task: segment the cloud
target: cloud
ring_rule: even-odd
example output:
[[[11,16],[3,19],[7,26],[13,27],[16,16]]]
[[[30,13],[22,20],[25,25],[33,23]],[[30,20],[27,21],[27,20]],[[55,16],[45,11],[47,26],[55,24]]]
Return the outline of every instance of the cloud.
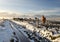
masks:
[[[45,10],[41,9],[43,10],[35,10],[37,11],[33,10],[30,10],[25,13],[21,12],[12,11],[6,10],[0,10],[0,16],[4,16],[13,17],[19,17],[21,15],[30,15],[28,16],[37,15],[51,15],[56,14],[54,15],[60,14],[60,8],[53,8],[55,9]]]
[[[53,8],[55,9],[46,10],[42,10],[44,9],[35,11],[33,10],[28,10],[30,11],[25,14],[35,14],[46,15],[54,14],[55,13],[59,13],[60,15],[60,8]]]
[[[0,17],[18,17],[22,14],[24,13],[21,12],[12,11],[4,10],[0,10]]]

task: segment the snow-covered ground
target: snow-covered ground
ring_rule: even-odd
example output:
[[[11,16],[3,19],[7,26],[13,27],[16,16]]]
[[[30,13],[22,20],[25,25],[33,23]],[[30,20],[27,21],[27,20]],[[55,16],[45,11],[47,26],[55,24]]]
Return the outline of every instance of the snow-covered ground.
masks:
[[[0,42],[9,42],[11,38],[13,35],[12,33],[13,31],[10,26],[9,26],[7,22],[3,23],[0,25]],[[1,22],[2,22],[2,21],[1,20]]]
[[[44,42],[48,42],[48,41],[50,42],[51,41],[51,42],[60,42],[60,28],[57,28],[57,27],[51,28],[50,27],[46,29],[46,27],[42,26],[42,28],[36,28],[36,27],[30,24],[28,22],[24,21],[24,22],[19,21],[18,22],[13,20],[12,21],[18,24],[23,25],[23,26],[26,26],[26,29],[31,31],[32,33],[29,33],[29,31],[27,31],[28,33],[27,34],[29,33],[29,34],[31,37],[34,37],[35,36],[36,39],[40,42],[41,41],[42,42],[44,41]],[[22,31],[25,31],[22,29]],[[39,39],[41,37],[42,39]],[[30,38],[34,40],[33,38]],[[33,33],[34,35],[32,35]],[[47,40],[47,41],[45,41],[45,40]],[[36,32],[34,33],[34,32]],[[44,40],[44,39],[46,39]],[[49,41],[49,40],[51,40]],[[21,30],[21,29],[20,29]],[[36,34],[36,35],[35,35]],[[43,40],[42,39],[43,39]]]
[[[28,39],[30,42],[60,42],[60,28],[55,27],[53,28],[49,28],[51,27],[47,28],[43,26],[40,28],[38,28],[34,26],[26,21],[22,21],[24,22],[20,21],[8,20],[0,20],[0,42],[12,42],[14,38],[14,42],[17,42],[15,41],[19,42],[20,42],[21,39],[23,42],[24,42],[25,39],[26,42],[28,42]],[[22,34],[23,34],[23,35],[22,36]],[[18,41],[17,40],[18,38]],[[19,41],[19,39],[20,39],[20,40]],[[27,40],[27,41],[26,41],[26,40]]]
[[[43,37],[44,36],[39,34],[41,33],[38,33],[39,31],[37,28],[27,22],[23,22],[19,21],[19,22],[12,20],[14,22],[18,24],[22,25],[26,27],[25,29],[19,29],[23,32],[25,33],[23,34],[27,34],[27,37],[31,39],[29,40],[32,40],[36,42],[48,42],[49,41],[50,42],[48,39]]]
[[[3,20],[1,21],[0,22],[1,22],[0,25],[0,42],[28,42],[30,41],[23,35],[24,34],[20,32],[15,28],[18,28],[13,25],[15,23],[13,23],[8,20]],[[18,26],[18,25],[17,24],[17,26]],[[25,41],[23,41],[23,40],[24,40]]]

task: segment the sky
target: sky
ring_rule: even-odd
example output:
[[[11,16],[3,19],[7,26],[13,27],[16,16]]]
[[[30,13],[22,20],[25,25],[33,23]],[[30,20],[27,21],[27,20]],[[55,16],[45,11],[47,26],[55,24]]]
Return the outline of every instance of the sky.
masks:
[[[31,15],[29,14],[33,15],[32,14],[36,15],[34,14],[45,15],[52,15],[52,14],[56,15],[60,15],[60,0],[0,0],[0,13],[3,12],[4,14],[4,12],[9,14],[13,13],[22,14],[26,14]]]

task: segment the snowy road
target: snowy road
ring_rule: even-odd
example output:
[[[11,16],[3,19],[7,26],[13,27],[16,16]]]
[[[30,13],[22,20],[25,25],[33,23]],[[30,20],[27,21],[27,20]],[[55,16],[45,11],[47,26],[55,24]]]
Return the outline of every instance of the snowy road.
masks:
[[[3,32],[0,33],[0,42],[10,42],[10,39],[13,38],[15,39],[14,42],[17,42],[15,41],[20,42],[31,42],[29,40],[22,32],[18,31],[19,30],[15,27],[14,23],[8,20],[4,20],[4,21],[3,25],[6,27],[2,27],[0,26],[1,27],[0,30],[1,32],[1,28],[4,28]]]
[[[21,42],[30,42],[26,36],[24,36],[24,35],[20,30],[19,32],[17,28],[16,30],[17,26],[16,28],[13,23],[10,22],[11,26],[14,31],[15,33],[16,31],[16,33],[20,39]]]

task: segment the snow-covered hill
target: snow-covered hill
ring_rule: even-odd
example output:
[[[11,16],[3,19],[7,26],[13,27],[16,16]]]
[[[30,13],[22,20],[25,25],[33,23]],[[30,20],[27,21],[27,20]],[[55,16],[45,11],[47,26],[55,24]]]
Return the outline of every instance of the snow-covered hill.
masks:
[[[44,42],[48,42],[49,41],[50,42],[51,41],[51,42],[60,42],[59,38],[60,39],[60,28],[56,27],[51,28],[51,27],[47,28],[43,26],[41,28],[37,28],[36,27],[28,23],[28,22],[24,21],[24,22],[19,21],[17,22],[17,21],[12,21],[18,24],[20,24],[20,25],[26,26],[26,29],[29,30],[32,32],[32,34],[34,34],[35,38],[37,39],[37,42],[39,41],[40,42],[40,41],[43,42],[44,41]],[[30,34],[31,37],[32,37],[31,33],[29,33],[29,31],[28,31],[28,33]],[[41,37],[42,39],[39,39]],[[44,40],[47,40],[47,41],[44,41]],[[35,32],[35,33],[34,33]],[[36,35],[36,36],[35,35]],[[45,38],[45,39],[44,39]],[[42,39],[43,39],[43,40]]]

